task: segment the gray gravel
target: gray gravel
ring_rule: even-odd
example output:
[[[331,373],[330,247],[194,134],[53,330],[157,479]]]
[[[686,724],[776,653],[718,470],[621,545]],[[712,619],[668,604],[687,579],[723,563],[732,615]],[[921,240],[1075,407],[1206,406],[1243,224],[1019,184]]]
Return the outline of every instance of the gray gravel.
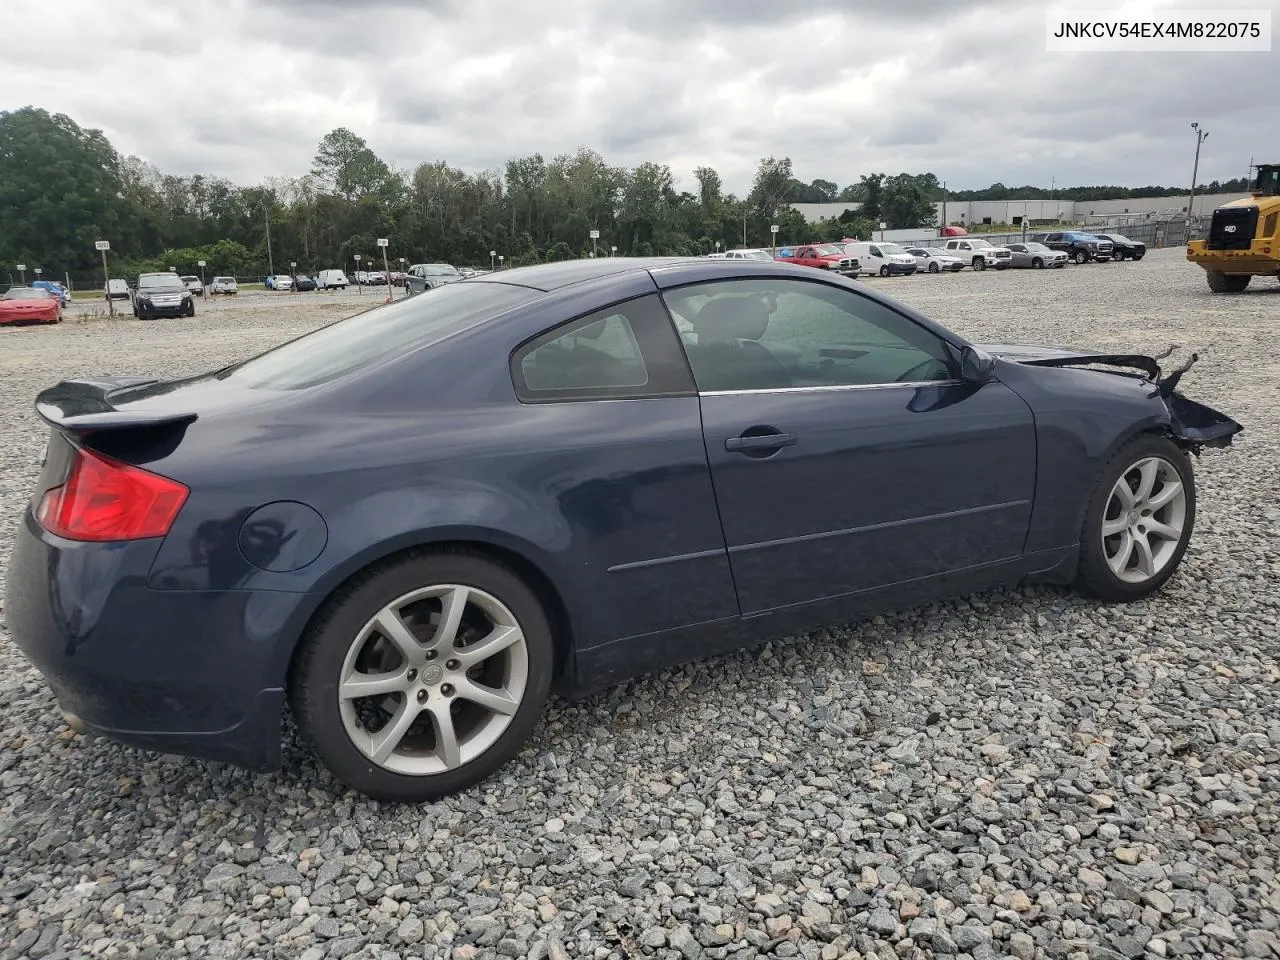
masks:
[[[1213,297],[1179,250],[1160,250],[1137,264],[871,281],[968,335],[985,340],[1048,342],[1158,351],[1173,343],[1208,354],[1183,385],[1247,425],[1236,447],[1201,459],[1198,529],[1181,574],[1152,602],[1107,608],[1052,588],[992,593],[807,636],[651,677],[574,706],[556,705],[518,760],[480,788],[430,807],[394,809],[343,792],[297,747],[288,748],[285,773],[265,777],[68,736],[46,688],[9,643],[0,647],[0,957],[595,957],[997,957],[1280,957],[1280,832],[1274,795],[1280,783],[1278,612],[1280,286],[1268,280],[1243,297]],[[44,434],[29,408],[37,390],[67,376],[107,372],[179,376],[224,364],[359,306],[353,292],[342,297],[264,296],[204,308],[195,322],[80,321],[49,329],[0,330],[0,578],[18,515],[33,483]]]

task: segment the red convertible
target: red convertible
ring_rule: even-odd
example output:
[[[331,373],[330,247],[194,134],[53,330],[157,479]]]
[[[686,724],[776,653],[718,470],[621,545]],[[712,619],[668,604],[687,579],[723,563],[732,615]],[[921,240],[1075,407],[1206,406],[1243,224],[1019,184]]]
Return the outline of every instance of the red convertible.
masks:
[[[58,323],[61,319],[62,307],[60,299],[55,297],[46,290],[27,287],[12,287],[0,297],[0,324],[26,322]]]

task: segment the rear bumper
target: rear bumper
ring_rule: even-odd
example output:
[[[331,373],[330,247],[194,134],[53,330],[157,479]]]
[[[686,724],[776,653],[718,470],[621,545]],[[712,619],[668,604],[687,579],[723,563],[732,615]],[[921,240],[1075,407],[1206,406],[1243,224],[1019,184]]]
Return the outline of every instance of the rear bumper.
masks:
[[[19,648],[44,677],[64,714],[72,715],[86,731],[146,749],[232,763],[252,769],[276,769],[280,763],[280,727],[284,678],[307,595],[267,591],[161,591],[144,586],[161,540],[108,544],[77,543],[54,537],[38,526],[28,510],[20,525],[8,573],[5,610],[8,628]]]

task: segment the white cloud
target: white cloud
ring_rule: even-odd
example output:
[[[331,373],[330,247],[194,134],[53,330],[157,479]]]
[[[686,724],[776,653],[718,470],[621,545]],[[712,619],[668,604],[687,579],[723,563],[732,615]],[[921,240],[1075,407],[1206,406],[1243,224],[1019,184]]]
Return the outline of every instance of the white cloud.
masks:
[[[819,0],[798,6],[767,0],[699,4],[681,0],[474,2],[239,0],[231,3],[56,0],[58,30],[48,32],[50,0],[6,0],[9,35],[38,32],[49,44],[8,44],[0,65],[0,110],[33,104],[103,129],[121,152],[139,154],[167,172],[220,174],[242,183],[307,172],[320,136],[340,124],[356,131],[386,160],[403,168],[437,158],[476,171],[534,151],[549,157],[586,144],[618,163],[667,162],[687,188],[695,165],[714,165],[732,191],[745,191],[760,156],[792,156],[797,177],[849,183],[863,173],[930,169],[955,188],[1026,183],[1185,184],[1194,147],[1191,119],[1213,131],[1201,156],[1201,180],[1243,176],[1249,158],[1280,159],[1280,124],[1273,123],[1277,54],[1046,54],[1043,5],[1007,0],[919,0],[906,4],[864,4]],[[1280,0],[1249,0],[1279,21]],[[1146,1],[1136,11],[1204,3]]]

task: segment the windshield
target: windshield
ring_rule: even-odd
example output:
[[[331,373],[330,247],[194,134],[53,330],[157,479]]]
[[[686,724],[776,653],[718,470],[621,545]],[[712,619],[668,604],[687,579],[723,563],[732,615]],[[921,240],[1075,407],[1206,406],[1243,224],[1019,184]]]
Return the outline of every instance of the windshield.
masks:
[[[884,255],[897,255],[906,254],[906,250],[898,244],[890,242],[883,242],[878,245]]]
[[[299,389],[329,382],[388,357],[434,341],[491,317],[540,294],[532,289],[488,282],[471,284],[446,285],[426,296],[400,300],[324,327],[223,372],[220,377],[242,382],[247,386],[283,390]]]
[[[459,272],[453,267],[449,265],[428,265],[425,271],[426,275],[433,276],[460,276]]]
[[[1040,243],[1034,242],[1030,242],[1023,245],[1024,249],[1028,252],[1049,252],[1049,248]]]
[[[989,248],[993,246],[989,241],[975,239],[970,241],[973,248],[977,249]]]
[[[1099,235],[1102,239],[1106,239],[1110,240],[1114,243],[1129,244],[1133,242],[1126,237],[1121,235],[1111,235],[1104,234]]]
[[[156,291],[175,291],[185,289],[180,277],[170,274],[163,275],[146,275],[140,276],[138,283],[139,290]]]
[[[845,253],[843,249],[834,245],[827,244],[813,247],[816,256],[841,256]]]
[[[234,278],[228,277],[216,277],[212,279],[214,283],[235,283]]]
[[[1259,166],[1253,193],[1262,196],[1280,196],[1280,166]]]
[[[748,251],[739,251],[738,256],[745,259],[770,261],[774,259],[768,252],[760,250],[750,250]]]
[[[48,291],[43,289],[29,288],[12,288],[3,295],[2,299],[9,300],[34,299],[49,299],[50,295]]]

